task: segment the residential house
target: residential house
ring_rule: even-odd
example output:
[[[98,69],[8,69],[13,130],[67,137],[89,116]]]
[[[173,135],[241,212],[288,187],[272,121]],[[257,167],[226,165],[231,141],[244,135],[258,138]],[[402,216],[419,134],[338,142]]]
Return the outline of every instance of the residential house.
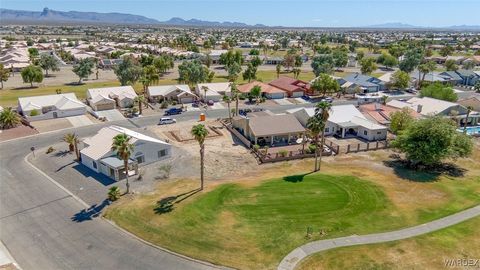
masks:
[[[125,134],[131,138],[130,143],[134,145],[132,155],[128,161],[129,175],[134,175],[138,173],[138,166],[144,165],[167,159],[171,156],[171,145],[161,140],[118,126],[103,127],[96,135],[83,140],[83,147],[80,152],[81,156],[81,163],[97,173],[101,173],[115,180],[121,180],[125,178],[124,161],[118,158],[116,152],[112,151],[113,138],[117,135],[121,134]]]
[[[149,86],[147,90],[147,94],[149,101],[154,102],[160,102],[166,100],[173,100],[183,104],[187,103],[191,103],[198,99],[198,96],[191,92],[189,85],[164,85],[162,86]]]
[[[280,99],[286,97],[287,93],[279,88],[276,87],[262,82],[256,81],[252,81],[252,82],[241,85],[237,87],[239,91],[243,93],[248,94],[253,87],[258,86],[261,88],[261,94],[267,98],[272,99]]]
[[[33,121],[73,116],[82,115],[86,114],[86,105],[77,99],[76,95],[73,93],[64,93],[66,94],[47,95],[28,97],[22,97],[18,99],[18,112],[22,114],[28,121]]]
[[[367,119],[355,106],[350,104],[348,105],[344,105],[332,106],[330,113],[325,129],[325,135],[329,136],[334,135],[341,138],[358,137],[370,141],[381,140],[385,140],[387,135],[387,127],[376,123]],[[287,114],[294,115],[305,128],[310,117],[314,116],[315,112],[315,108],[297,108],[295,109],[287,110]]]
[[[196,93],[202,100],[207,101],[219,102],[222,98],[225,95],[229,96],[231,95],[231,91],[232,83],[228,82],[223,82],[221,83],[207,83],[197,84],[195,89]]]
[[[371,103],[369,104],[363,104],[358,107],[359,111],[368,119],[377,123],[385,126],[389,126],[391,122],[391,114],[401,110],[400,108],[393,107],[381,104],[382,103]],[[413,109],[409,111],[412,117],[418,118],[422,116]]]
[[[476,96],[473,96],[465,99],[459,100],[458,99],[457,103],[467,108],[468,107],[472,107],[474,111],[480,112],[480,97]]]
[[[298,120],[292,115],[285,114],[283,115],[276,115],[268,111],[261,111],[263,112],[250,113],[245,116],[236,116],[232,118],[232,126],[241,133],[254,144],[276,146],[280,146],[295,143],[300,138],[304,138],[306,130]]]
[[[406,107],[414,110],[420,114],[424,116],[429,116],[433,115],[447,117],[454,119],[456,119],[459,125],[463,125],[468,109],[462,105],[455,103],[432,98],[426,97],[421,98],[415,97],[405,101],[394,100],[387,102],[387,105],[398,108],[402,108]],[[470,113],[467,125],[477,125],[480,121],[480,113],[474,111]]]
[[[288,97],[299,97],[303,96],[307,93],[308,89],[308,83],[301,80],[296,79],[289,77],[282,76],[270,82],[269,84],[286,92]]]
[[[382,81],[377,78],[371,76],[365,75],[358,73],[354,73],[348,75],[343,78],[346,81],[356,85],[363,89],[364,93],[368,93],[381,91],[386,89],[386,83]]]
[[[92,88],[87,90],[87,101],[90,106],[96,111],[107,110],[111,110],[117,108],[126,108],[134,106],[134,101],[137,96],[134,89],[130,86],[120,86],[118,87]]]

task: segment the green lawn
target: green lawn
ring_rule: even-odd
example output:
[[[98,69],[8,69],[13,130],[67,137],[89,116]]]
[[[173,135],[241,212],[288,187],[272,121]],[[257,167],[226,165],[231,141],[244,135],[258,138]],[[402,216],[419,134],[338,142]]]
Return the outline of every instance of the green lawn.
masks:
[[[478,242],[480,238],[480,218],[473,219],[436,232],[410,239],[381,244],[342,248],[315,254],[303,261],[297,269],[301,270],[340,269],[411,269],[426,270],[445,269],[445,259],[480,259],[480,246]],[[344,260],[338,259],[348,256],[348,260]],[[460,269],[460,267],[452,267],[452,269]],[[480,267],[480,263],[476,266]]]
[[[283,256],[299,245],[323,237],[319,234],[323,229],[329,237],[376,232],[399,228],[405,225],[404,219],[397,212],[380,188],[371,183],[352,176],[337,176],[318,174],[294,176],[266,181],[256,186],[246,187],[236,184],[223,184],[211,191],[196,196],[178,204],[173,203],[173,211],[167,201],[178,201],[184,199],[185,195],[162,200],[158,195],[145,195],[129,203],[122,202],[108,209],[106,216],[124,228],[141,237],[154,243],[189,256],[242,269],[273,269]],[[309,226],[313,232],[307,240],[306,233]]]

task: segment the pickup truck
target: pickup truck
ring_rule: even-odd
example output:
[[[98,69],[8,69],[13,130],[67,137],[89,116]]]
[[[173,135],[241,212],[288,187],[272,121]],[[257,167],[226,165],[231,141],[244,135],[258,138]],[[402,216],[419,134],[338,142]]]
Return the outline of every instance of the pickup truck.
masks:
[[[166,110],[164,114],[165,115],[173,115],[180,114],[182,113],[182,109],[178,108],[171,108],[167,110]]]

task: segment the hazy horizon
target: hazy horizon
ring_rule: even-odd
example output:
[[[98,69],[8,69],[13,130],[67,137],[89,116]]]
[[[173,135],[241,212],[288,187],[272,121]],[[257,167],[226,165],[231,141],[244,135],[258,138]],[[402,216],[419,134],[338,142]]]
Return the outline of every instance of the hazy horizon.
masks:
[[[251,0],[210,0],[206,1],[178,0],[161,0],[157,1],[149,0],[128,1],[100,0],[69,1],[55,0],[36,1],[32,0],[1,0],[1,8],[10,9],[40,11],[45,7],[55,10],[66,11],[79,11],[100,12],[104,13],[115,12],[139,15],[163,21],[176,17],[187,19],[192,18],[211,21],[232,21],[250,24],[264,24],[270,26],[305,27],[358,27],[388,23],[401,23],[424,27],[439,27],[457,25],[480,25],[480,17],[477,12],[480,8],[480,1],[472,0],[449,1],[443,0],[423,0],[411,1],[389,0],[370,0],[366,1],[356,0],[344,1],[322,0],[318,1],[308,0],[292,1],[282,0],[278,1],[268,0],[255,1]]]

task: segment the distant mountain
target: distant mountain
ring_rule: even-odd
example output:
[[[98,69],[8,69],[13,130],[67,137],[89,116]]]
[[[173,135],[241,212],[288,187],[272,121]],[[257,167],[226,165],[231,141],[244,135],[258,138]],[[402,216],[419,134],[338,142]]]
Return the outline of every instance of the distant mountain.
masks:
[[[366,26],[366,28],[393,29],[408,29],[421,28],[423,27],[397,22],[391,22],[393,23],[388,23],[378,24],[374,25]]]
[[[7,22],[34,22],[38,23],[45,22],[53,23],[58,22],[58,23],[65,22],[78,22],[101,23],[131,24],[155,24],[159,21],[142,16],[118,13],[105,13],[89,12],[67,11],[69,12],[51,10],[45,7],[42,12],[0,9],[0,16],[2,21]]]
[[[167,25],[190,26],[219,27],[252,27],[251,25],[239,22],[228,22],[206,21],[195,19],[185,20],[179,17],[175,17],[163,22],[142,16],[129,14],[115,13],[80,12],[78,11],[57,11],[46,8],[42,12],[0,9],[0,17],[3,22],[15,23],[16,22],[39,23],[55,23],[74,22],[97,23],[133,24],[158,24]],[[255,27],[266,27],[265,25],[259,24],[252,26]]]
[[[447,27],[448,29],[457,30],[480,30],[480,25],[453,25],[455,26],[451,26]]]

